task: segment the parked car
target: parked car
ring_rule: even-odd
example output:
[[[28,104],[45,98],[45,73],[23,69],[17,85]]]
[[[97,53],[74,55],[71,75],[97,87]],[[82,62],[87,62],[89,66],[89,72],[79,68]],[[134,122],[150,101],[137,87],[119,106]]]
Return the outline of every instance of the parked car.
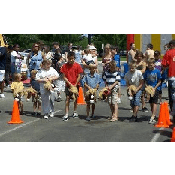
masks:
[[[127,56],[127,51],[125,50],[121,50],[120,53],[121,56]]]

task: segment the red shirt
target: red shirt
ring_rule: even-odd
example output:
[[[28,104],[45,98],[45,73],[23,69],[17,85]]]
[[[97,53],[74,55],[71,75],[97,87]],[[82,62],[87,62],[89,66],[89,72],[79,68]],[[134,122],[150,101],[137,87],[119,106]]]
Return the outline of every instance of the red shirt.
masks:
[[[171,77],[175,76],[175,49],[172,49],[168,50],[164,56],[161,64],[165,67],[167,67],[168,65],[169,69],[168,76]]]
[[[83,73],[83,69],[81,67],[78,63],[74,62],[74,64],[71,64],[67,63],[63,65],[60,71],[61,73],[65,74],[65,76],[71,84],[75,85],[77,82],[78,75],[81,73]],[[78,85],[80,84],[79,82]]]

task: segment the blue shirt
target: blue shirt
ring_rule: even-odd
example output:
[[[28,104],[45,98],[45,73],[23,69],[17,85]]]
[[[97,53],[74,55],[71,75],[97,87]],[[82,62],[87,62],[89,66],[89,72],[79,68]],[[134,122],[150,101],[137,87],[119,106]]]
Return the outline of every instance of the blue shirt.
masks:
[[[156,86],[159,80],[161,80],[162,77],[161,76],[160,70],[154,68],[154,70],[146,70],[145,75],[144,73],[144,78],[146,82],[146,84],[151,86],[154,87]],[[156,88],[158,89],[156,90],[160,90],[160,86]]]
[[[116,62],[116,67],[117,67],[121,68],[120,61],[120,55],[119,54],[115,54],[114,59]]]
[[[83,82],[87,84],[89,86],[94,89],[95,87],[96,89],[97,84],[101,83],[100,82],[100,78],[99,74],[95,73],[94,73],[93,77],[89,72],[88,75],[87,73],[83,79]]]

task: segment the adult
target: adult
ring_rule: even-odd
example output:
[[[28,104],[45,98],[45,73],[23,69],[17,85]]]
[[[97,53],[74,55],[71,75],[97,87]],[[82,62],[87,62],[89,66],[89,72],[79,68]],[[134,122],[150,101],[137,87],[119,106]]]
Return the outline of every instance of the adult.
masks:
[[[7,52],[5,47],[1,47],[1,41],[0,44],[0,90],[1,88],[0,98],[4,98],[6,96],[3,94],[4,90],[4,83],[5,71],[6,57]]]
[[[127,62],[128,66],[132,61],[136,61],[135,56],[136,52],[135,43],[130,43],[130,49],[128,53]]]
[[[44,54],[46,59],[50,59],[51,61],[52,57],[52,53],[50,51],[50,46],[46,45],[45,44],[43,48],[43,52]]]
[[[53,47],[52,52],[55,52],[56,49],[60,49],[60,46],[58,42],[54,42],[52,43]]]
[[[166,51],[165,55],[163,56],[162,65],[164,67],[169,67],[168,72],[168,85],[169,103],[171,111],[172,111],[173,105],[173,96],[175,92],[175,40],[171,40],[169,43],[170,49]]]
[[[7,49],[6,65],[5,72],[5,82],[6,86],[9,86],[9,81],[11,78],[11,53],[13,50],[13,48],[10,44]]]
[[[32,47],[32,52],[28,54],[30,55],[28,55],[29,69],[30,71],[35,70],[40,70],[41,68],[41,64],[44,58],[45,59],[46,59],[44,54],[42,51],[41,53],[40,46],[38,43],[34,43]]]
[[[147,62],[150,58],[154,58],[154,53],[153,46],[150,42],[147,46],[147,49],[145,53],[145,61]]]
[[[104,49],[105,51],[103,58],[102,58],[103,72],[105,72],[109,70],[109,64],[113,59],[113,55],[111,49],[111,45],[110,44],[106,44]]]
[[[75,62],[79,63],[77,64],[82,64],[82,51],[80,50],[80,46],[77,46],[77,47],[73,49],[73,51],[75,54]]]
[[[21,73],[21,69],[22,61],[23,57],[19,54],[20,47],[19,44],[14,44],[13,47],[13,51],[11,53],[11,71],[12,77],[14,73]]]
[[[83,64],[84,72],[85,74],[90,73],[89,69],[89,65],[91,64],[95,67],[99,66],[98,65],[98,63],[97,56],[94,55],[94,51],[95,53],[97,49],[94,47],[96,46],[90,45],[86,51],[86,52],[83,56],[83,62],[82,60]]]

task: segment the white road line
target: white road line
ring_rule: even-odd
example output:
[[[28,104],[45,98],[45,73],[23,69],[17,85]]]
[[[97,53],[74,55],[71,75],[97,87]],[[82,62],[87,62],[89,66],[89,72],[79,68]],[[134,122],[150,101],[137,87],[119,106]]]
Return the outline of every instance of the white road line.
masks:
[[[160,131],[158,134],[157,132],[151,140],[151,142],[156,142],[160,136]],[[165,129],[162,127],[158,130],[161,131]]]
[[[63,110],[58,110],[54,112],[54,114],[62,111]]]
[[[22,124],[10,130],[6,131],[2,133],[0,133],[0,137],[11,132],[23,127],[30,124],[40,120],[40,118],[38,118],[34,120],[26,123],[24,124]]]

